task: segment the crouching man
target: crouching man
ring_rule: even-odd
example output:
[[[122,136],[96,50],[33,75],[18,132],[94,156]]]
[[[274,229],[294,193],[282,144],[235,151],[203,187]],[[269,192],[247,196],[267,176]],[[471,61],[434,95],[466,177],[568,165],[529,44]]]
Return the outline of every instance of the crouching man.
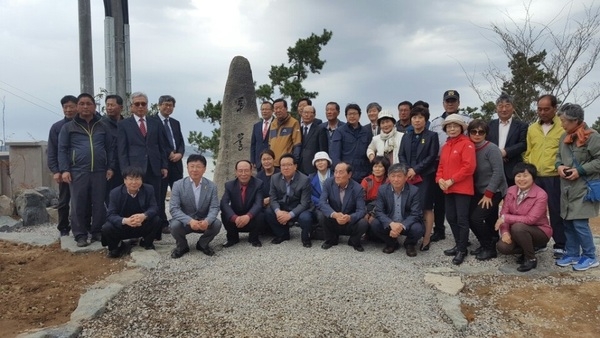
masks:
[[[158,216],[158,207],[154,195],[154,191],[152,186],[147,184],[143,184],[143,177],[144,173],[141,168],[133,167],[127,167],[122,172],[124,183],[111,191],[109,197],[109,204],[107,214],[107,221],[102,227],[102,235],[101,237],[102,245],[108,247],[108,257],[113,258],[117,258],[123,255],[127,250],[123,240],[133,238],[143,238],[139,245],[148,250],[154,249],[153,242],[161,227],[160,219]]]

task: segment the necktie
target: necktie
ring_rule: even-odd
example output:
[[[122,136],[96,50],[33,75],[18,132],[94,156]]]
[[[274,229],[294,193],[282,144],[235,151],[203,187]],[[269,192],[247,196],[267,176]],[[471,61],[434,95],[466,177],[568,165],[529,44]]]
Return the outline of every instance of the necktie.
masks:
[[[140,130],[143,136],[145,137],[147,133],[146,124],[145,126],[144,118],[140,118]]]
[[[309,127],[305,126],[304,127],[303,135],[306,136],[308,132],[308,128]]]
[[[265,139],[267,135],[268,131],[269,124],[267,120],[265,120],[264,123],[263,129],[262,131],[263,139]]]
[[[247,187],[246,185],[242,185],[241,188],[241,196],[242,204],[245,204],[246,192]]]
[[[172,148],[175,149],[174,141],[173,139],[173,135],[170,128],[168,119],[164,119],[164,125],[169,142]]]

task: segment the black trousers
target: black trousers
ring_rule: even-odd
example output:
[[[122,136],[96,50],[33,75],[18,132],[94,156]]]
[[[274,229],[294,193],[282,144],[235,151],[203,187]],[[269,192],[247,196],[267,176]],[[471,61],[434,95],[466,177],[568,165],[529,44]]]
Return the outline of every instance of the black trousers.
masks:
[[[57,229],[60,231],[64,231],[69,232],[71,229],[69,216],[70,206],[70,184],[62,182],[58,184],[59,192],[59,196],[57,209],[58,217],[58,222]]]
[[[168,176],[165,178],[161,178],[160,187],[160,195],[157,201],[159,208],[159,215],[163,223],[163,227],[169,227],[169,222],[167,221],[166,210],[165,212],[166,206],[166,201],[165,203],[168,188],[170,187],[172,191],[172,189],[174,182],[184,177],[182,174],[175,174],[175,170],[173,168],[175,167],[175,163],[169,161],[169,167]]]
[[[72,181],[70,185],[71,203],[71,221],[73,234],[76,240],[82,237],[87,238],[88,232],[92,234],[100,234],[103,225],[106,221],[105,193],[106,185],[106,172],[71,172]],[[91,210],[91,227],[88,231],[89,217]]]
[[[540,177],[538,176],[534,182],[543,189],[548,194],[548,207],[550,219],[550,223],[553,230],[554,248],[564,249],[566,241],[566,237],[564,231],[564,225],[562,217],[560,215],[560,199],[561,193],[559,176],[545,177]]]
[[[509,255],[512,254],[523,254],[526,259],[535,259],[535,251],[534,247],[539,247],[546,246],[549,240],[545,233],[537,226],[532,226],[521,223],[515,223],[510,227],[510,231],[512,242],[511,244],[507,244],[501,241],[501,240],[497,242],[497,249],[503,254]]]
[[[121,172],[118,168],[114,170],[114,174],[112,178],[111,179],[107,181],[105,203],[108,209],[110,192],[115,188],[120,185],[123,184],[124,180]]]
[[[452,193],[446,195],[445,201],[446,215],[454,237],[456,246],[459,251],[467,251],[467,245],[469,234],[469,208],[472,196],[462,194]]]
[[[360,218],[357,222],[353,223],[348,223],[344,225],[339,225],[335,219],[328,217],[326,217],[324,221],[324,228],[325,242],[331,244],[337,244],[339,240],[340,235],[350,236],[347,244],[354,246],[360,245],[361,238],[365,233],[368,229],[369,226],[367,222],[364,218]],[[320,210],[316,212],[321,213]]]
[[[160,231],[161,227],[160,218],[157,216],[145,220],[140,227],[132,227],[122,224],[114,224],[107,221],[102,227],[102,245],[107,246],[109,250],[116,249],[121,241],[127,239],[143,237],[146,244],[152,243],[156,237],[156,233]]]
[[[498,218],[499,204],[502,199],[501,193],[497,191],[492,198],[492,205],[489,209],[483,208],[478,203],[484,195],[480,193],[476,193],[471,200],[470,211],[470,228],[477,238],[481,246],[487,249],[494,249],[497,239],[496,232],[494,228],[496,222]]]
[[[446,196],[439,186],[439,185],[434,182],[432,188],[434,204],[434,225],[433,232],[436,233],[445,234],[445,223],[446,217],[445,198]]]
[[[239,241],[239,232],[248,232],[249,234],[248,241],[252,243],[259,240],[259,235],[264,231],[265,221],[264,215],[261,211],[251,219],[247,225],[242,228],[237,228],[234,222],[228,219],[224,219],[222,215],[221,219],[224,226],[227,232],[226,236],[228,241],[237,242]]]

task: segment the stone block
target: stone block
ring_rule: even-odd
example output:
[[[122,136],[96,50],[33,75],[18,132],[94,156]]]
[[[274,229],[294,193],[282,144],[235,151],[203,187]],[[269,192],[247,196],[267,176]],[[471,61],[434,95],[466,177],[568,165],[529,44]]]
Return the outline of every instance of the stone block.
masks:
[[[22,222],[16,220],[11,217],[7,216],[0,216],[0,232],[10,232],[19,227],[22,226]]]
[[[46,197],[40,193],[32,189],[26,189],[17,195],[15,202],[17,213],[23,220],[23,226],[29,226],[43,224],[49,222],[49,216],[46,210]]]
[[[9,216],[14,215],[14,205],[13,200],[8,197],[9,196],[3,195],[1,196],[0,197],[0,216]]]
[[[48,187],[36,187],[38,188],[33,189],[43,195],[46,199],[46,207],[54,206],[58,205],[58,195],[56,191],[55,190]]]

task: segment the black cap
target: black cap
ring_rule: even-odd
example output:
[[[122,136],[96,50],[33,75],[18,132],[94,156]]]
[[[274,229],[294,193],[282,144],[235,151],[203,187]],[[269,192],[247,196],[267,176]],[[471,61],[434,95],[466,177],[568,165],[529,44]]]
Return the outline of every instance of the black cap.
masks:
[[[448,90],[443,93],[443,98],[444,102],[446,99],[451,99],[453,98],[458,100],[460,99],[460,95],[459,95],[458,91],[454,90]]]

